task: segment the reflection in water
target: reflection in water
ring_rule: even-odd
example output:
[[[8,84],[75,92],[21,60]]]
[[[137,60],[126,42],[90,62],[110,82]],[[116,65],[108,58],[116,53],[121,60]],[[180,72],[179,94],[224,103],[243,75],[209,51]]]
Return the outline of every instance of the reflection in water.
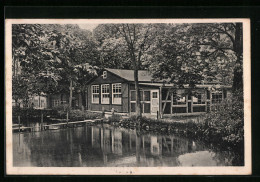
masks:
[[[173,135],[161,135],[149,134],[141,135],[137,134],[135,130],[131,130],[113,127],[108,125],[100,125],[96,126],[90,126],[48,131],[24,133],[13,133],[13,159],[14,166],[55,166],[60,167],[64,166],[68,167],[77,166],[93,166],[97,167],[108,166],[190,166],[222,166],[233,165],[234,154],[228,151],[215,152],[207,148],[202,144],[189,139],[180,137]]]

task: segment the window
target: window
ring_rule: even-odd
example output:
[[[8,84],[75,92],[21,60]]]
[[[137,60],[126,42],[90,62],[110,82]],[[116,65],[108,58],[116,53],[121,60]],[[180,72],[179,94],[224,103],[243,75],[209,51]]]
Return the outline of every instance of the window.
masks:
[[[214,92],[216,93],[212,93],[212,102],[213,104],[218,103],[220,103],[222,100],[222,92]]]
[[[66,104],[66,100],[62,100],[60,101],[61,105],[62,105]]]
[[[109,84],[105,84],[101,85],[101,104],[109,104],[109,94],[110,96],[109,91]]]
[[[156,92],[152,92],[152,98],[158,98],[158,93]]]
[[[136,91],[131,91],[131,98],[130,96],[131,101],[136,101]]]
[[[59,106],[60,103],[59,100],[52,100],[52,106],[54,107]]]
[[[144,91],[144,101],[150,101],[150,91]]]
[[[44,108],[45,107],[45,103],[44,100],[41,100],[41,106],[40,107]]]
[[[103,79],[106,79],[107,77],[107,71],[103,71],[103,76],[102,74]]]
[[[34,107],[38,107],[39,103],[38,99],[36,97],[33,102],[34,106]]]
[[[205,94],[201,93],[196,94],[198,95],[192,97],[193,103],[194,104],[205,104]]]
[[[186,91],[182,90],[176,90],[178,91],[174,94],[173,95],[173,105],[186,105],[186,95],[184,95],[184,92]]]
[[[92,85],[92,103],[99,103],[99,85]]]
[[[141,108],[140,108],[142,113],[151,113],[151,91],[145,91],[141,90],[140,92],[139,90],[140,96]],[[131,89],[130,95],[131,93],[130,98],[131,106],[130,104],[131,109],[130,107],[131,112],[136,112],[136,91],[132,90]],[[155,95],[156,97],[158,96],[156,95]],[[156,93],[157,95],[157,92]]]
[[[121,91],[121,83],[116,83],[118,84],[113,84],[112,87],[112,92],[113,90],[112,95],[112,104],[121,104],[121,100],[122,96]]]

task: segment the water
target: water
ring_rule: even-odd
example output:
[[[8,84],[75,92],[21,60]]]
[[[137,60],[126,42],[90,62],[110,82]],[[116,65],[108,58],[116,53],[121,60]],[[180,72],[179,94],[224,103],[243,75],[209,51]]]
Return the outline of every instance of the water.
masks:
[[[175,166],[228,166],[237,165],[238,156],[234,152],[228,151],[216,151],[201,142],[174,135],[146,134],[137,134],[135,130],[118,128],[108,125],[99,125],[95,126],[88,126],[64,129],[56,130],[51,130],[36,132],[13,133],[13,166],[56,167],[133,167],[138,166],[142,167]]]

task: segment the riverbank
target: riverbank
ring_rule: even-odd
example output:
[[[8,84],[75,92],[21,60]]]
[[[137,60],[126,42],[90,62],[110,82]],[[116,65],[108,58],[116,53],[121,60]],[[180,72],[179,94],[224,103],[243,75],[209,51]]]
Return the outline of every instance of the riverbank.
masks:
[[[65,122],[83,121],[89,119],[100,119],[104,116],[100,113],[95,113],[87,111],[76,110],[72,110],[69,112],[65,111],[67,110],[44,109],[22,108],[13,108],[13,112],[12,110],[13,115],[12,120],[13,124],[19,124],[28,125],[28,123],[37,123],[45,122],[43,123],[53,124]]]
[[[208,122],[209,117],[208,115],[197,117],[190,117],[171,119],[153,119],[144,117],[138,118],[135,115],[127,119],[123,119],[118,115],[114,115],[108,119],[109,124],[115,126],[133,129],[137,129],[139,132],[144,133],[149,132],[149,133],[172,134],[176,134],[191,138],[195,138],[206,142],[211,143],[220,147],[226,147],[235,149],[243,151],[243,140],[234,137],[235,134],[224,132],[226,131],[221,132],[222,127],[215,128],[210,124],[212,123]],[[234,139],[232,140],[226,140],[227,138],[233,136]]]
[[[83,121],[88,119],[93,120],[98,119],[102,119],[102,123],[108,123],[114,126],[135,129],[140,132],[148,132],[168,134],[172,133],[199,139],[216,145],[234,148],[237,150],[243,150],[243,127],[241,117],[236,113],[221,109],[221,112],[213,112],[199,116],[178,116],[170,118],[160,119],[145,118],[147,117],[138,118],[134,116],[126,117],[118,114],[114,114],[106,119],[104,113],[94,113],[89,111],[71,110],[67,115],[67,112],[63,110],[46,110],[24,109],[20,109],[18,110],[13,110],[13,124],[19,124],[18,118],[20,119],[20,123],[26,126],[30,123],[40,123],[44,122],[46,124],[64,123],[68,122]]]

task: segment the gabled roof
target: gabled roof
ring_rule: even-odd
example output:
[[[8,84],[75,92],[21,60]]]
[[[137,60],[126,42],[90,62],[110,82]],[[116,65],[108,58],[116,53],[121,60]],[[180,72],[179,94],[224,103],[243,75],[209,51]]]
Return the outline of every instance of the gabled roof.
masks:
[[[104,69],[124,79],[128,81],[134,81],[134,70],[117,69],[114,69],[106,68]],[[138,70],[138,80],[142,82],[151,82],[153,80],[152,75],[148,72],[150,71],[144,70]]]

